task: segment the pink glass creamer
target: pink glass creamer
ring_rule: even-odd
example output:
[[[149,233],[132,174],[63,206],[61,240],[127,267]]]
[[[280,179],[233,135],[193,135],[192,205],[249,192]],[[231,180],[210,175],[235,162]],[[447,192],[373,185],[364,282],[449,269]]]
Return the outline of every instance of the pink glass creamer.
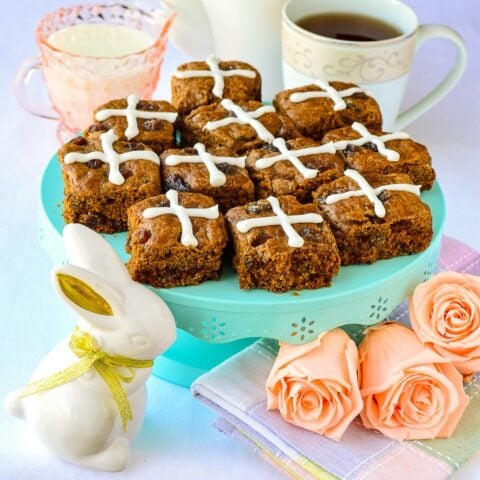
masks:
[[[15,91],[20,104],[28,111],[38,116],[60,120],[59,139],[65,139],[92,124],[92,112],[96,107],[113,99],[125,97],[133,92],[145,100],[151,98],[159,79],[160,68],[167,42],[167,37],[174,15],[173,11],[167,6],[158,1],[158,9],[148,12],[132,7],[118,4],[106,5],[87,5],[60,9],[43,17],[36,28],[36,38],[41,57],[29,60],[18,71],[15,81]],[[41,70],[47,87],[52,107],[41,106],[29,93],[28,87],[34,70]]]

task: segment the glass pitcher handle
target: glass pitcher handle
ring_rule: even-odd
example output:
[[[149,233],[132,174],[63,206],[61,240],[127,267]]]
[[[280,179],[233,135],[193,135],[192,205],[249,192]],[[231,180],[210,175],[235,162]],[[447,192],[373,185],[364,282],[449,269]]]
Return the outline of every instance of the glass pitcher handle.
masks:
[[[33,99],[31,94],[32,78],[41,72],[42,64],[41,60],[37,56],[26,60],[21,64],[16,73],[14,80],[14,94],[20,106],[33,115],[48,119],[56,120],[60,119],[59,115],[51,105],[39,105],[38,102]],[[42,80],[43,88],[46,88],[44,83]]]

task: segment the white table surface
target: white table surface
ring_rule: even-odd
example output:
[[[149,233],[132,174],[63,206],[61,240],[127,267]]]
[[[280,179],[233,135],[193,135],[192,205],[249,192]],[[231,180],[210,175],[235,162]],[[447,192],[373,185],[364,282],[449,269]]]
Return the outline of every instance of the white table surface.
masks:
[[[0,293],[0,398],[26,381],[32,369],[57,341],[71,332],[74,317],[54,293],[49,282],[50,260],[39,244],[37,238],[38,192],[40,176],[45,165],[58,146],[53,122],[32,117],[18,106],[12,94],[12,81],[15,69],[23,59],[35,53],[33,34],[35,23],[44,13],[78,0],[3,1],[0,17],[0,153],[0,244],[1,248]],[[284,477],[245,447],[226,438],[210,426],[216,416],[192,399],[189,390],[152,378],[148,381],[149,403],[145,424],[133,445],[132,461],[127,471],[116,476],[80,469],[50,457],[29,433],[24,423],[0,412],[0,479],[37,479],[165,479],[280,479]],[[414,138],[429,146],[437,174],[446,195],[448,207],[446,234],[459,238],[473,247],[480,248],[480,219],[479,196],[480,166],[479,88],[480,74],[480,30],[479,2],[475,0],[410,0],[423,23],[446,23],[460,31],[467,41],[470,55],[469,65],[461,83],[447,98],[407,129]],[[447,68],[453,57],[453,50],[444,40],[428,43],[420,51],[412,73],[406,104],[420,97]],[[186,58],[170,46],[164,65],[157,98],[168,97],[168,77],[173,68]],[[455,478],[468,479],[480,478],[480,455]]]

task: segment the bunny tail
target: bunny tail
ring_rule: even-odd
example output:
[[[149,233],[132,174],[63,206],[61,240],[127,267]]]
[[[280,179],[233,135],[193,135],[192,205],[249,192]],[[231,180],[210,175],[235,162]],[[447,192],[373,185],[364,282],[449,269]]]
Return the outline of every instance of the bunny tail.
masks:
[[[22,401],[19,397],[20,390],[12,392],[6,396],[4,403],[4,407],[9,414],[15,417],[22,419],[24,418],[24,412],[23,408]]]
[[[73,463],[81,466],[98,470],[115,472],[124,470],[129,460],[129,441],[124,437],[120,437],[112,443],[112,445],[105,450],[96,454],[90,456],[73,458],[67,460]]]

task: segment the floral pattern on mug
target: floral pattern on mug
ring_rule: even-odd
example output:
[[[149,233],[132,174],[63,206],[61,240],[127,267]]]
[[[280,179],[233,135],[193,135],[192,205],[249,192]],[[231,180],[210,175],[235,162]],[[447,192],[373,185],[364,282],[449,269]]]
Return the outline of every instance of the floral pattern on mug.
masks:
[[[348,426],[361,410],[363,406],[358,384],[358,352],[355,344],[343,330],[338,328],[322,334],[316,340],[304,345],[292,345],[281,342],[281,347],[266,384],[268,405],[269,410],[278,409],[285,420],[300,427],[326,436],[336,441],[340,440]]]
[[[361,390],[364,406],[361,417],[365,427],[379,431],[388,437],[400,441],[405,440],[443,438],[451,436],[459,421],[467,405],[469,400],[463,389],[462,376],[451,363],[429,347],[422,344],[414,332],[409,328],[398,323],[388,322],[366,329],[366,335],[359,347]]]
[[[480,370],[480,278],[475,276],[453,272],[442,272],[428,281],[417,286],[410,300],[409,310],[412,327],[419,338],[423,343],[432,347],[439,354],[452,362],[457,369],[464,375],[470,375]]]

